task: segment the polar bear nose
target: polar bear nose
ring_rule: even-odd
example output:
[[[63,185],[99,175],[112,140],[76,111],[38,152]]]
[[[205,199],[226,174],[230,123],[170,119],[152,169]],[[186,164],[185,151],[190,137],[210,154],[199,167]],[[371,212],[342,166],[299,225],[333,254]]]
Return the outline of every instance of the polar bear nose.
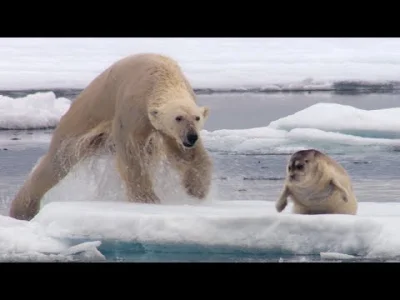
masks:
[[[195,143],[198,139],[198,135],[195,133],[189,133],[187,136],[187,140],[190,145],[194,145]]]

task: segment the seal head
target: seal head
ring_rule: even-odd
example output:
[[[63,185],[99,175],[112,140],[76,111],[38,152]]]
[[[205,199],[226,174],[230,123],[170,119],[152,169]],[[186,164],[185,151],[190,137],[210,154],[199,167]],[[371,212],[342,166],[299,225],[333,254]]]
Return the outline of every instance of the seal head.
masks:
[[[315,158],[322,154],[318,150],[312,149],[308,149],[306,150],[302,150],[298,151],[292,155],[290,159],[287,167],[287,171],[288,177],[290,181],[301,181],[307,174],[316,170],[318,164]]]

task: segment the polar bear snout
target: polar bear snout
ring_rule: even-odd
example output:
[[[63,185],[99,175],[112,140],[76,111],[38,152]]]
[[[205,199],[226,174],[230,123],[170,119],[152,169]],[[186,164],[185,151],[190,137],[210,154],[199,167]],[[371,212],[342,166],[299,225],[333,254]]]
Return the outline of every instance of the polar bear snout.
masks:
[[[198,139],[198,134],[195,132],[188,132],[186,136],[184,142],[183,140],[183,145],[188,148],[189,148],[193,147]]]

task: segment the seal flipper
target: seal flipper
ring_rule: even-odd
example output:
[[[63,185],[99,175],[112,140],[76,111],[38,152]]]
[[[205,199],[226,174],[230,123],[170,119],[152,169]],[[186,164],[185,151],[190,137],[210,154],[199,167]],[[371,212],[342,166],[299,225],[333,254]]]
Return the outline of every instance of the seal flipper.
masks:
[[[348,194],[347,192],[341,184],[334,178],[332,180],[331,178],[330,184],[331,184],[341,191],[343,194],[343,200],[346,202],[348,202]]]

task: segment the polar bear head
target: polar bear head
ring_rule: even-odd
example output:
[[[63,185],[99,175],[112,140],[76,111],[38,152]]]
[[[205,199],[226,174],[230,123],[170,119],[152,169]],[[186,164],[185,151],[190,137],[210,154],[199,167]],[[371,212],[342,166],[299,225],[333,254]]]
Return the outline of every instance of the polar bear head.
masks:
[[[155,129],[176,140],[176,142],[186,148],[190,148],[195,147],[196,143],[200,137],[200,133],[209,114],[209,108],[205,106],[198,106],[193,102],[185,103],[185,101],[170,101],[157,107],[149,109],[148,117]]]

